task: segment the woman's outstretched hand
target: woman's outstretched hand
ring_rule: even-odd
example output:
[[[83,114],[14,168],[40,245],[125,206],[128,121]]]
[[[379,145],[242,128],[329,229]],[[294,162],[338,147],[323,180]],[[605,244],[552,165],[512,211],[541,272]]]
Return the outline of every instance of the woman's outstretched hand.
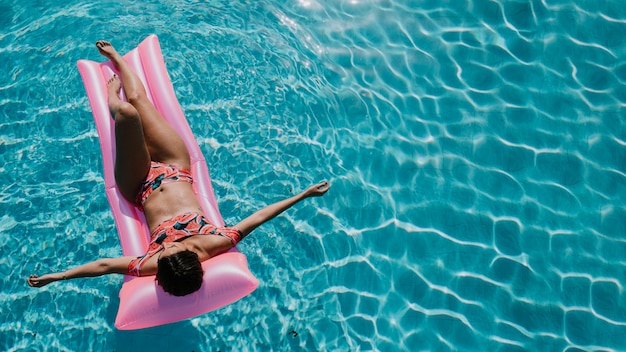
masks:
[[[55,279],[51,274],[44,275],[41,277],[36,276],[38,275],[33,274],[26,280],[29,286],[34,287],[42,287],[50,283],[58,280],[59,279]]]
[[[323,195],[329,190],[330,186],[330,185],[327,181],[323,181],[319,183],[309,187],[308,189],[303,192],[304,196],[307,197],[318,197]]]
[[[257,211],[234,226],[241,232],[243,238],[260,225],[272,219],[298,202],[310,197],[318,197],[323,195],[329,190],[330,186],[326,180],[310,187],[299,194],[272,204]]]

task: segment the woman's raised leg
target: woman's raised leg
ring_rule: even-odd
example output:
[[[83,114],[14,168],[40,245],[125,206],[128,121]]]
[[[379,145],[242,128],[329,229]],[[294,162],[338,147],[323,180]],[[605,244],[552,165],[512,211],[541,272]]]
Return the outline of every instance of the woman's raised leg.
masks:
[[[113,47],[109,42],[103,41],[99,41],[95,44],[101,54],[111,60],[120,73],[121,79],[126,97],[128,101],[137,111],[141,119],[145,141],[151,160],[172,164],[186,168],[190,168],[190,160],[189,153],[182,139],[163,117],[149,100],[144,87],[141,81],[122,57]]]
[[[116,147],[115,176],[118,185],[123,196],[130,202],[134,204],[142,183],[147,176],[150,166],[150,155],[144,137],[141,119],[135,107],[119,98],[119,93],[121,86],[120,80],[117,76],[113,76],[107,83],[108,89],[108,102],[110,111],[115,121]]]

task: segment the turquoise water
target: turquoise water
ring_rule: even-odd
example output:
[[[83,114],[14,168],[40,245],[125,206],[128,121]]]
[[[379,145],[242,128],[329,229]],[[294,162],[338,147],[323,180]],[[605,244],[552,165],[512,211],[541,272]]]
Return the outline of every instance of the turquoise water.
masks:
[[[4,0],[0,5],[0,246],[0,350],[206,351],[285,350],[332,351],[589,351],[626,350],[626,296],[624,292],[626,240],[626,130],[623,126],[626,100],[626,11],[622,1],[399,1],[205,1],[149,1],[124,4],[69,0],[61,6],[42,1]],[[175,324],[137,331],[118,331],[113,328],[122,278],[113,276],[56,283],[36,291],[22,281],[32,272],[60,271],[98,257],[121,255],[113,219],[105,196],[97,133],[75,62],[79,59],[101,60],[92,43],[104,37],[125,53],[152,32],[158,35],[177,95],[209,164],[222,214],[227,224],[324,178],[334,185],[326,197],[305,202],[255,232],[240,245],[261,285],[253,294],[223,309]]]

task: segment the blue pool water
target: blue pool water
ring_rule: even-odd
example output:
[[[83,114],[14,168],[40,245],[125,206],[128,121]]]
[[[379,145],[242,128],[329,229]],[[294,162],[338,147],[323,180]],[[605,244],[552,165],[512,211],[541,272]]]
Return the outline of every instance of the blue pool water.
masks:
[[[626,97],[626,9],[620,0],[434,1],[371,0],[227,1],[151,1],[119,3],[70,0],[63,3],[7,0],[0,3],[0,317],[0,350],[205,351],[372,351],[589,351],[626,350],[626,220],[626,131],[624,124]],[[114,276],[55,283],[39,290],[27,287],[23,279],[34,272],[60,271],[100,257],[121,255],[114,223],[104,193],[100,148],[88,103],[75,63],[79,59],[101,60],[92,43],[104,37],[125,53],[152,32],[158,35],[176,92],[209,164],[222,214],[227,224],[322,179],[331,180],[332,190],[323,198],[306,201],[259,229],[239,246],[262,284],[253,294],[223,309],[175,324],[137,331],[118,331],[113,328],[122,278]]]

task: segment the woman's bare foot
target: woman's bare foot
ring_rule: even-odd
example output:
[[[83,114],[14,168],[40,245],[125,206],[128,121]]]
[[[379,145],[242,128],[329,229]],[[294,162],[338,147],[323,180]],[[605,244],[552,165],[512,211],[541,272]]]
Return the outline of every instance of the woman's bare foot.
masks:
[[[121,56],[119,54],[115,49],[108,41],[100,40],[96,42],[96,46],[101,54],[110,60],[114,62]]]

